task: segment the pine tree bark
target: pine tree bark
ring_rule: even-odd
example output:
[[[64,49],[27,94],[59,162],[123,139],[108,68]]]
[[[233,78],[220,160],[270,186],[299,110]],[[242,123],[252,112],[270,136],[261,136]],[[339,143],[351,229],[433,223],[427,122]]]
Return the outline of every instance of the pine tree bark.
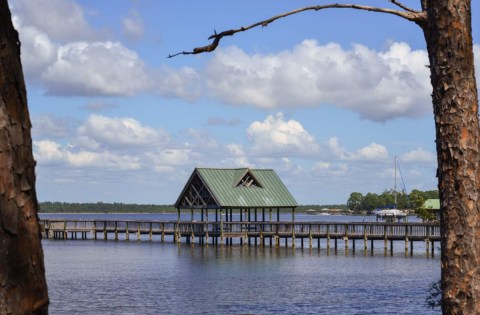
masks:
[[[35,163],[32,152],[31,127],[27,104],[26,91],[20,58],[20,44],[18,34],[13,26],[7,0],[0,0],[0,314],[48,314],[48,298],[39,225],[37,212],[38,206],[35,189]]]
[[[444,314],[478,314],[480,310],[480,201],[479,197],[480,181],[480,156],[479,152],[480,140],[480,132],[478,116],[478,97],[475,79],[471,29],[471,7],[470,0],[427,0],[427,25],[423,26],[428,50],[431,70],[432,94],[435,119],[439,185],[442,217],[442,309]]]

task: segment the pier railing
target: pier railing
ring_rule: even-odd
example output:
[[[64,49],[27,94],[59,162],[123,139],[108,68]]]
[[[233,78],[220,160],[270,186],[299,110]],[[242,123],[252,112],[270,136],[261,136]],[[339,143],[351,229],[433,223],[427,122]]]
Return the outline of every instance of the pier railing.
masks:
[[[175,221],[108,220],[65,220],[53,219],[51,220],[40,220],[43,238],[52,239],[77,239],[79,235],[83,239],[112,239],[117,240],[122,239],[129,240],[136,237],[137,241],[148,235],[148,240],[152,240],[155,235],[160,235],[161,241],[165,241],[166,236],[175,242],[181,242],[183,237],[188,243],[194,243],[196,237],[199,244],[233,244],[233,238],[237,243],[249,245],[250,243],[265,245],[266,239],[271,245],[280,246],[280,240],[284,240],[286,246],[294,247],[298,239],[304,247],[304,239],[308,241],[308,246],[312,247],[315,239],[317,243],[317,247],[320,248],[320,240],[326,241],[326,246],[330,249],[330,240],[334,241],[335,251],[337,247],[337,240],[345,240],[345,248],[348,249],[350,243],[355,250],[355,240],[363,240],[364,249],[367,250],[367,241],[371,241],[372,252],[374,246],[373,241],[383,240],[385,251],[387,251],[387,245],[390,240],[390,249],[393,253],[393,241],[405,241],[405,251],[408,252],[408,245],[410,245],[410,252],[413,252],[413,242],[425,242],[427,253],[431,245],[432,255],[434,249],[433,242],[439,242],[441,237],[439,224],[431,223],[377,222],[237,222]]]

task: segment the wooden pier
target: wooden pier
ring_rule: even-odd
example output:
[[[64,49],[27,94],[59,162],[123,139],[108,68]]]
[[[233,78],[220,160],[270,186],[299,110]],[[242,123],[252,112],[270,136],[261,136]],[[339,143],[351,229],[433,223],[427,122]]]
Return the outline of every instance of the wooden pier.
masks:
[[[221,222],[175,221],[140,221],[118,220],[40,220],[43,237],[49,239],[75,239],[110,240],[154,240],[154,236],[162,242],[169,241],[179,243],[184,239],[186,243],[192,244],[210,245],[275,246],[319,248],[323,244],[327,250],[333,249],[337,251],[342,241],[346,252],[351,249],[354,253],[358,245],[362,246],[364,252],[370,251],[373,255],[374,247],[374,241],[383,243],[384,252],[393,254],[394,242],[404,242],[406,255],[413,255],[414,243],[424,243],[426,255],[434,255],[435,242],[440,242],[440,225],[432,223],[376,222]]]

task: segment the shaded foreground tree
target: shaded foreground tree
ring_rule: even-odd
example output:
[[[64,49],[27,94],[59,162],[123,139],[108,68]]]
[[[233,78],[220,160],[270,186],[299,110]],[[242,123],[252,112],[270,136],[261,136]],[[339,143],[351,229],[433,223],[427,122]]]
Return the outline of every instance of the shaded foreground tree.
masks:
[[[18,34],[13,27],[7,0],[0,0],[0,314],[48,314],[48,298],[37,212],[38,208],[35,189],[35,164],[32,153],[31,126],[27,105],[26,92],[20,57],[20,45]]]
[[[442,214],[441,218],[442,226],[442,309],[445,314],[480,314],[480,201],[479,142],[478,97],[474,70],[471,22],[471,0],[419,0],[419,10],[408,7],[396,0],[385,0],[394,5],[395,9],[365,6],[354,4],[336,4],[313,6],[303,8],[275,16],[248,26],[216,33],[210,36],[211,44],[168,56],[172,57],[182,54],[196,54],[215,50],[223,37],[232,35],[257,27],[264,27],[276,20],[306,11],[317,11],[327,9],[351,9],[371,11],[395,15],[415,23],[420,27],[424,34],[428,51],[433,92],[432,97],[435,123],[439,186]]]

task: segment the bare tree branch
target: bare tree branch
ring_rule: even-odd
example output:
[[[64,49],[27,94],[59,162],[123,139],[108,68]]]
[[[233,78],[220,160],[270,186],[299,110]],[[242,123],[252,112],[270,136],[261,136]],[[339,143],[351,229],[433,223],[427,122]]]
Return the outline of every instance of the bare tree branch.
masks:
[[[392,4],[396,5],[401,8],[405,10],[406,11],[414,13],[418,13],[419,12],[406,6],[399,2],[400,1],[394,0],[389,0]]]
[[[281,14],[245,27],[225,31],[218,33],[214,32],[208,39],[213,39],[213,41],[210,45],[194,48],[192,51],[182,52],[167,56],[170,58],[180,55],[198,54],[201,53],[214,51],[218,46],[221,39],[226,36],[232,36],[237,33],[246,31],[259,26],[264,27],[277,20],[306,11],[316,11],[333,8],[348,9],[353,9],[366,11],[383,13],[395,15],[414,22],[420,26],[424,25],[426,18],[426,11],[417,11],[408,8],[395,0],[388,0],[406,11],[395,10],[391,9],[351,4],[335,4],[312,6],[302,8]]]

